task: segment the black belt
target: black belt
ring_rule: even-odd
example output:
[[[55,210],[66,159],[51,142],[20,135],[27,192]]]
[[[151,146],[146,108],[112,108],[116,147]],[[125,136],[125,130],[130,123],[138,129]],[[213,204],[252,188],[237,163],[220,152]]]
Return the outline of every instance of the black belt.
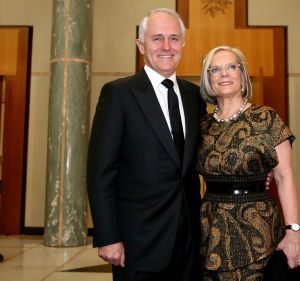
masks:
[[[211,193],[228,194],[232,194],[237,195],[254,193],[263,192],[266,190],[264,182],[250,183],[239,183],[219,182],[206,182],[206,191]]]

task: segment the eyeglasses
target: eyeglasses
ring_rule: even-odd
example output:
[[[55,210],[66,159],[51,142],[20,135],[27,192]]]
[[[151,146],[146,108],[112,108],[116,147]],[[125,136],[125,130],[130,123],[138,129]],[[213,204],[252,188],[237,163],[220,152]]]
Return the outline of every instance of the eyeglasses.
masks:
[[[234,73],[241,69],[241,65],[239,64],[235,64],[229,63],[224,66],[214,66],[208,68],[207,70],[210,74],[212,76],[221,76],[223,72],[224,67],[227,73]]]

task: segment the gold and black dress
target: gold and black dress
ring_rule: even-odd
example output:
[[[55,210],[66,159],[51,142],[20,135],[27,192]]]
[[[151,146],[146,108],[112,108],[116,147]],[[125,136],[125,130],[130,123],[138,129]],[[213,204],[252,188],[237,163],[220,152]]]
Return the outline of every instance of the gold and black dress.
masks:
[[[204,265],[207,270],[214,271],[233,271],[256,263],[270,256],[274,251],[278,243],[284,234],[280,214],[276,205],[267,192],[262,187],[259,191],[246,194],[234,194],[227,192],[227,188],[241,189],[264,185],[265,180],[269,171],[279,163],[275,148],[279,144],[288,139],[293,142],[295,138],[289,129],[275,111],[271,107],[256,105],[251,105],[235,120],[228,122],[217,122],[210,113],[206,116],[201,124],[203,138],[199,149],[197,167],[207,184],[207,191],[203,199],[200,213],[201,227],[201,254],[204,258]],[[210,192],[211,185],[218,192]]]

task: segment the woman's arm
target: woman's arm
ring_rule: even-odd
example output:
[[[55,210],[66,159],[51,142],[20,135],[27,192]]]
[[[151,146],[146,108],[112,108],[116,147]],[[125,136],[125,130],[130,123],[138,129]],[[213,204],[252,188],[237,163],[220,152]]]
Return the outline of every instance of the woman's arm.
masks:
[[[284,217],[284,221],[285,225],[289,225],[293,223],[299,224],[298,209],[297,198],[297,194],[292,165],[292,151],[291,146],[289,140],[287,140],[276,146],[276,150],[279,160],[279,164],[273,169],[274,175],[275,180],[278,188],[278,193]],[[297,260],[300,259],[300,231],[286,230],[286,234],[282,240],[278,245],[278,249],[283,250],[288,259],[288,264],[291,269],[297,266]]]

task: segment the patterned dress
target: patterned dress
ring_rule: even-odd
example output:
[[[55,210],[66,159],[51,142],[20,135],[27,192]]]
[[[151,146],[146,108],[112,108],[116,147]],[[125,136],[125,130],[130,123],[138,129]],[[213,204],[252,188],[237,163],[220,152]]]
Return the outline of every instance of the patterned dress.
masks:
[[[203,138],[199,149],[197,167],[198,171],[204,178],[206,182],[222,187],[233,183],[237,186],[251,185],[264,182],[269,171],[279,163],[275,148],[279,144],[288,139],[293,142],[295,138],[289,129],[274,110],[270,107],[251,104],[236,120],[228,122],[217,122],[210,113],[205,117],[201,125]],[[203,199],[200,213],[201,217],[201,254],[205,259],[204,265],[207,270],[220,272],[241,269],[269,257],[284,234],[280,214],[276,205],[266,191],[258,193],[253,193],[246,195],[233,195],[207,192]]]

